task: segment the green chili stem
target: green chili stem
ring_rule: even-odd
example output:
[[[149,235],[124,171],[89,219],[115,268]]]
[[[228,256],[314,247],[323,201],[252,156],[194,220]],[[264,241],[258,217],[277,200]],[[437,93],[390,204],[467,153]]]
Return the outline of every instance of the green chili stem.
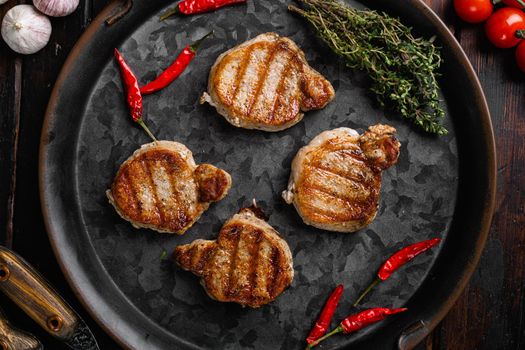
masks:
[[[142,118],[138,120],[137,121],[137,122],[144,130],[152,140],[156,142],[157,140],[143,121]]]
[[[163,21],[172,16],[176,14],[180,13],[180,11],[178,5],[173,8],[169,9],[163,14],[160,16],[159,21]]]
[[[358,307],[357,306],[362,300],[376,285],[382,281],[380,278],[376,278],[364,291],[359,297],[353,305],[354,307]]]
[[[309,350],[311,349],[317,345],[322,341],[330,337],[335,334],[343,332],[343,330],[342,326],[339,325],[339,326],[330,332],[325,335],[314,342],[308,345],[305,350]]]
[[[201,38],[196,41],[191,45],[190,44],[190,49],[194,52],[196,52],[197,51],[199,47],[205,39],[214,34],[214,31],[212,30]]]

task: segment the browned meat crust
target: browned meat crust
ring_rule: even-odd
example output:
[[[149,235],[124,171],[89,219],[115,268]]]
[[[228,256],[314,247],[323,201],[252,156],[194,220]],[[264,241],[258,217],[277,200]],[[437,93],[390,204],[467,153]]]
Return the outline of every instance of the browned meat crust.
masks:
[[[207,102],[216,107],[219,113],[235,126],[251,129],[259,129],[269,131],[277,131],[285,129],[297,123],[302,119],[304,111],[322,108],[333,99],[335,93],[331,84],[320,74],[308,65],[304,54],[292,40],[282,37],[275,33],[265,33],[226,52],[219,57],[211,71],[208,86],[208,92],[203,95],[202,102]]]
[[[189,150],[183,145],[179,143],[166,141],[160,141],[145,145],[138,150],[127,160],[121,166],[114,180],[110,190],[106,192],[109,199],[117,211],[124,219],[129,221],[136,227],[150,228],[160,232],[183,234],[200,216],[208,207],[210,202],[222,199],[227,193],[231,185],[230,175],[224,171],[208,164],[202,164],[197,167]]]
[[[250,208],[245,208],[224,224],[216,241],[197,240],[190,244],[180,246],[176,248],[173,254],[173,258],[179,266],[201,277],[201,282],[211,298],[224,302],[233,302],[255,308],[259,307],[272,301],[289,286],[293,278],[293,269],[291,253],[287,244],[270,225],[256,216]]]
[[[292,164],[292,173],[287,191],[283,191],[283,196],[288,203],[293,203],[306,224],[331,231],[352,232],[366,226],[375,218],[379,201],[382,171],[396,163],[399,153],[400,143],[394,138],[395,128],[383,125],[376,125],[360,136],[353,129],[343,128],[323,132],[298,152]]]

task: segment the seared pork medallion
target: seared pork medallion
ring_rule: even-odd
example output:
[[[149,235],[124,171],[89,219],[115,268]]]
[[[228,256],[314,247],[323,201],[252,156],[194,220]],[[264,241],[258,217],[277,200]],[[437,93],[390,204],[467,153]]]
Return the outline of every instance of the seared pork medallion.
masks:
[[[201,278],[201,283],[210,297],[220,302],[233,302],[246,306],[257,308],[274,300],[291,284],[294,274],[292,256],[287,243],[279,235],[276,230],[267,223],[257,207],[243,208],[224,224],[216,240],[206,240],[198,239],[190,244],[178,246],[173,253],[173,258],[180,267],[193,273]]]
[[[370,127],[364,134],[360,135],[354,130],[349,128],[340,128],[323,132],[317,136],[306,146],[301,148],[293,160],[291,174],[287,190],[282,193],[283,197],[288,204],[293,204],[306,224],[326,230],[342,232],[354,232],[368,225],[376,216],[380,194],[382,171],[395,164],[399,154],[400,144],[393,135],[397,131],[391,126],[378,124]]]
[[[225,197],[231,185],[231,178],[228,173],[209,164],[196,165],[190,150],[182,144],[170,141],[158,141],[144,145],[122,164],[111,187],[106,193],[109,200],[121,217],[130,222],[135,227],[149,228],[161,232],[182,234],[196,222],[204,211],[208,208],[211,202],[218,201]]]
[[[233,48],[220,55],[211,70],[208,85],[208,92],[203,94],[201,103],[207,102],[211,105],[234,126],[250,129],[256,129],[268,131],[279,131],[290,127],[302,120],[304,111],[322,108],[333,99],[335,92],[329,81],[308,65],[304,54],[298,46],[291,40],[274,33],[266,33]]]

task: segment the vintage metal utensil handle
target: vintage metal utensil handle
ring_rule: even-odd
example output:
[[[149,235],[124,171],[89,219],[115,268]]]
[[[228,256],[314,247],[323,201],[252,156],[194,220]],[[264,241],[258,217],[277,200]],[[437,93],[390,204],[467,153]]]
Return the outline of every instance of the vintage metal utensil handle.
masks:
[[[398,339],[398,350],[412,350],[424,340],[429,334],[431,330],[427,327],[427,323],[422,320],[420,320],[410,326],[402,332]]]
[[[0,311],[0,350],[42,350],[43,346],[39,340],[31,334],[20,330],[11,325],[1,310]]]
[[[30,316],[36,322],[50,334],[62,340],[67,340],[74,332],[79,322],[78,318],[72,309],[68,305],[39,273],[20,257],[10,250],[4,247],[0,246],[0,290],[5,294]]]

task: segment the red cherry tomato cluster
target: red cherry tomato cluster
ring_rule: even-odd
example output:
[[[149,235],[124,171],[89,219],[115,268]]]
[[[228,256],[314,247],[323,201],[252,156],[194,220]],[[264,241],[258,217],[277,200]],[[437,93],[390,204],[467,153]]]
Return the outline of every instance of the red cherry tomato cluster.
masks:
[[[505,6],[494,11],[494,5],[493,0],[454,0],[454,8],[458,16],[463,20],[470,23],[480,23],[486,21],[485,26],[485,32],[487,37],[492,44],[499,48],[511,48],[517,46],[516,53],[516,60],[519,68],[525,73],[525,0],[494,0],[495,3],[501,1]]]

